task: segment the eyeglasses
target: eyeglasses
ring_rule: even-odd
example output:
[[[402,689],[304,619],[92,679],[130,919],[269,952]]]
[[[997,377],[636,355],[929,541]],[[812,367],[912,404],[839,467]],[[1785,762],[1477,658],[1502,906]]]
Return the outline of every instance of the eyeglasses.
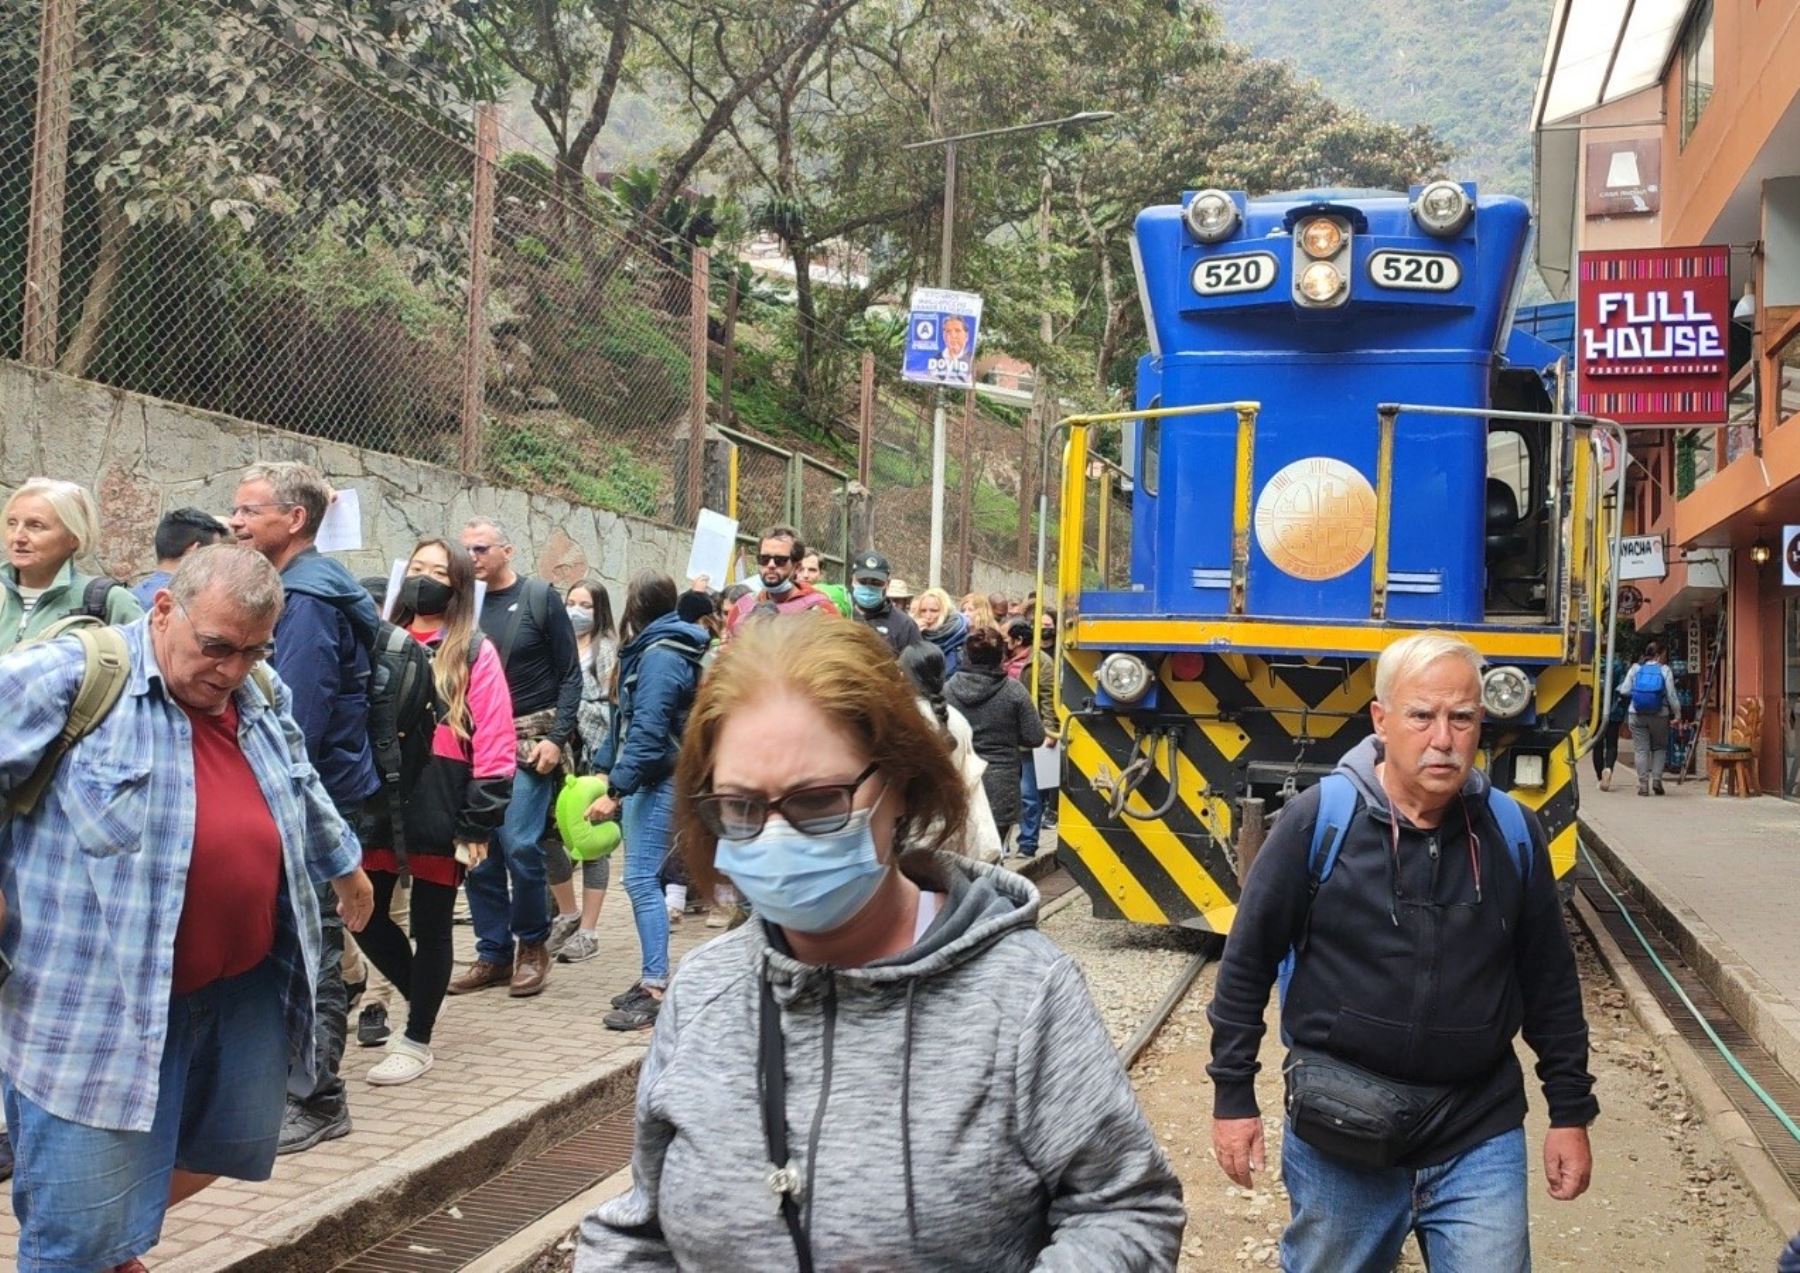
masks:
[[[492,551],[509,546],[502,544],[475,544],[467,546],[467,551],[473,556],[483,556]]]
[[[291,503],[273,502],[258,503],[235,505],[226,512],[229,518],[235,518],[251,516],[265,509],[290,509],[299,506]]]
[[[185,606],[176,600],[175,605],[187,620],[198,650],[205,659],[220,662],[236,657],[246,657],[253,663],[260,663],[272,657],[275,651],[275,643],[268,642],[246,647],[242,647],[215,637],[206,637],[201,634]]]
[[[770,814],[778,813],[796,830],[806,836],[826,836],[844,828],[851,818],[855,793],[876,771],[879,765],[873,762],[848,783],[819,785],[796,790],[773,800],[750,794],[708,792],[695,798],[694,808],[704,827],[721,839],[745,840],[761,833]]]
[[[758,564],[765,566],[790,564],[793,559],[791,555],[771,554],[759,554],[757,558]]]

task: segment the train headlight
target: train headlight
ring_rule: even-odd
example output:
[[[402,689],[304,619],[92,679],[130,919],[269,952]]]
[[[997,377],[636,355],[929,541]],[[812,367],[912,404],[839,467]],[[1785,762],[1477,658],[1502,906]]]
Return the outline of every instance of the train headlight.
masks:
[[[1207,189],[1196,194],[1185,209],[1185,219],[1190,231],[1199,242],[1210,244],[1219,242],[1230,236],[1236,228],[1239,220],[1237,205],[1225,192],[1215,189]]]
[[[1326,217],[1317,217],[1308,221],[1301,227],[1300,236],[1301,244],[1307,255],[1315,259],[1329,259],[1336,256],[1344,245],[1344,231],[1336,221]]]
[[[1512,666],[1500,666],[1489,669],[1484,675],[1482,682],[1482,702],[1487,715],[1500,720],[1511,720],[1523,714],[1531,703],[1532,685],[1528,676],[1519,668]]]
[[[1344,277],[1332,263],[1324,261],[1315,261],[1302,271],[1299,282],[1299,290],[1310,303],[1322,305],[1331,303],[1344,290]]]
[[[1153,678],[1148,664],[1136,655],[1125,653],[1110,654],[1101,664],[1098,673],[1098,681],[1109,697],[1122,704],[1131,704],[1140,701],[1149,691]]]
[[[1474,212],[1474,206],[1466,191],[1459,184],[1441,179],[1426,185],[1412,205],[1411,211],[1416,222],[1426,233],[1441,237],[1447,237],[1457,234],[1467,225]]]

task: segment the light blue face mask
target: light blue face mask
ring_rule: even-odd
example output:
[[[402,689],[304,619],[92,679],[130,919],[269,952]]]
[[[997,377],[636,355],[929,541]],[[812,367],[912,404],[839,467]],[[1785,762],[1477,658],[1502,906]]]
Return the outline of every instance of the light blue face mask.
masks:
[[[880,585],[863,585],[859,584],[852,587],[852,594],[853,598],[858,606],[864,609],[873,611],[879,608],[885,597],[885,590]]]
[[[855,812],[842,830],[826,835],[806,836],[782,821],[771,819],[758,836],[748,840],[719,839],[714,864],[748,900],[759,917],[789,930],[811,934],[832,931],[852,919],[872,898],[889,868],[880,862],[872,833],[872,808]]]

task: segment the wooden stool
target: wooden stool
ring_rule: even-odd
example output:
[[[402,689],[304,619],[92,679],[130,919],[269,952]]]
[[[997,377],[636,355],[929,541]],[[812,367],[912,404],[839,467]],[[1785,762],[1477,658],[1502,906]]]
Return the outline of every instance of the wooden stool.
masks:
[[[1728,786],[1733,796],[1744,797],[1759,794],[1755,777],[1754,752],[1744,747],[1714,746],[1708,748],[1710,773],[1709,794],[1715,797],[1721,796]]]

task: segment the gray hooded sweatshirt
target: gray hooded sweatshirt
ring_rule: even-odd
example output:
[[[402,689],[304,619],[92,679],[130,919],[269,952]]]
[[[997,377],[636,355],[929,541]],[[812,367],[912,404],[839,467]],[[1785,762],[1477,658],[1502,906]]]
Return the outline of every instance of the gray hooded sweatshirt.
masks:
[[[763,924],[753,921],[697,949],[682,962],[662,1008],[638,1086],[633,1190],[591,1213],[581,1227],[576,1273],[610,1270],[786,1270],[798,1267],[794,1246],[772,1190],[758,1084],[761,980],[773,988],[786,1053],[788,1139],[818,1273],[1045,1270],[1117,1273],[1174,1269],[1185,1220],[1180,1187],[1141,1112],[1076,964],[1035,928],[1040,898],[1029,881],[1001,869],[944,853],[912,852],[900,861],[909,878],[943,895],[937,917],[918,945],[889,959],[851,970],[810,966],[773,947]]]

